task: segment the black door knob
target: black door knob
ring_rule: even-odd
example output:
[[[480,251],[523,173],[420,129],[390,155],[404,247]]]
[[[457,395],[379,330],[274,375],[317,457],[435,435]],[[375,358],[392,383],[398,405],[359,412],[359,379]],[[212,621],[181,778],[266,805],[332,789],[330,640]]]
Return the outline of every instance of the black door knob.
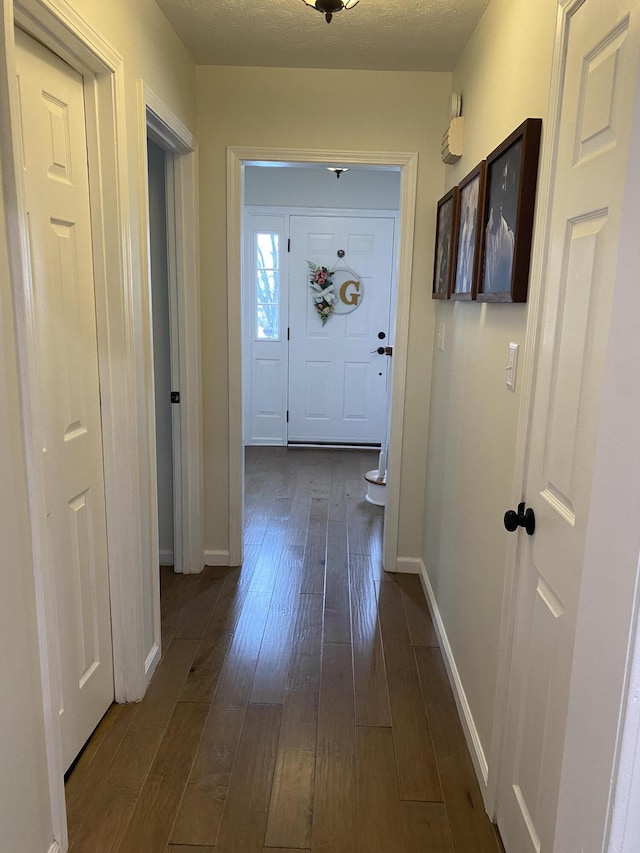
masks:
[[[504,525],[507,531],[512,532],[516,531],[518,527],[524,527],[528,535],[533,535],[535,528],[535,517],[534,510],[530,508],[525,509],[525,503],[521,502],[518,506],[517,511],[509,510],[504,514]]]

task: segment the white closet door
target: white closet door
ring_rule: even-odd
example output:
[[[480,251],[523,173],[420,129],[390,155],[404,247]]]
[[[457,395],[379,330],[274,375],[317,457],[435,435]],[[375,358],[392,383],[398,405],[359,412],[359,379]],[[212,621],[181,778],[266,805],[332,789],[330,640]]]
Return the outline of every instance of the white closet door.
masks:
[[[599,405],[614,285],[640,43],[640,20],[636,1],[628,0],[589,0],[570,4],[562,72],[561,111],[557,131],[544,302],[534,386],[535,391],[524,497],[535,513],[535,532],[529,537],[522,530],[522,556],[517,581],[517,602],[498,813],[498,823],[507,853],[566,853],[554,841],[557,801],[561,775],[570,674],[589,513]],[[584,779],[574,779],[575,796],[580,797]],[[606,569],[603,565],[603,595],[607,595]]]
[[[48,550],[46,571],[52,574],[57,602],[59,648],[62,670],[62,696],[59,710],[65,768],[69,766],[112,701],[114,696],[100,405],[91,230],[83,86],[83,79],[59,58],[17,30],[17,55],[24,158],[24,179],[31,256],[34,311],[38,338],[37,365],[40,381],[40,431],[45,474]]]

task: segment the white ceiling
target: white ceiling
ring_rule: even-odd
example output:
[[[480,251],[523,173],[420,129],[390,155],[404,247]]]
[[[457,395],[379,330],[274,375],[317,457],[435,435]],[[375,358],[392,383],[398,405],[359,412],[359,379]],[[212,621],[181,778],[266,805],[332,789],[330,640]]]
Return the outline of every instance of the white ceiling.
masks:
[[[156,0],[197,64],[279,67],[422,71],[448,71],[452,69],[490,0],[362,0],[353,10],[338,12],[329,25],[322,15],[299,0]]]

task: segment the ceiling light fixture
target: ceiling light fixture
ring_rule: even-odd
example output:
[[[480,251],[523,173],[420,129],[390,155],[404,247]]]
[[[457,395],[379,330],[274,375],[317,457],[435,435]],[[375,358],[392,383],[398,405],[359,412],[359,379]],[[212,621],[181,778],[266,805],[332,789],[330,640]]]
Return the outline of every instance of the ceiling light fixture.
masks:
[[[334,14],[344,9],[350,9],[356,6],[359,0],[302,0],[305,4],[317,10],[325,16],[327,23],[330,23]]]
[[[334,173],[335,173],[337,179],[339,179],[342,172],[350,171],[348,167],[327,167],[327,171],[328,170]]]

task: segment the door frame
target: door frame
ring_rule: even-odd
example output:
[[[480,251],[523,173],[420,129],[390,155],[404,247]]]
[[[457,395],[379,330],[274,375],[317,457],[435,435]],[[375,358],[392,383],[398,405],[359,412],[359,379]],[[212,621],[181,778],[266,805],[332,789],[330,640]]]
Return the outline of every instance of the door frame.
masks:
[[[243,379],[243,428],[246,442],[246,425],[247,409],[252,399],[252,370],[249,365],[249,354],[252,337],[247,319],[253,316],[251,307],[254,297],[248,260],[250,252],[247,237],[251,215],[280,217],[283,222],[285,239],[290,238],[290,221],[292,217],[314,217],[375,219],[379,218],[392,219],[394,223],[394,231],[392,249],[392,278],[390,288],[390,304],[389,314],[391,328],[394,324],[396,311],[399,210],[339,208],[323,208],[292,206],[274,206],[243,204],[242,233],[241,238],[243,246],[242,285],[243,300],[246,307],[243,317],[242,336]],[[289,315],[290,299],[289,264],[289,252],[284,252],[283,257],[282,273],[286,279],[285,296],[287,325],[290,325]],[[286,421],[286,411],[288,407],[288,395],[287,393],[282,413],[284,429],[284,442],[271,443],[267,442],[270,446],[287,446],[288,428]],[[285,384],[288,392],[289,378],[289,346],[286,342]],[[384,448],[387,429],[386,417],[381,449]],[[387,410],[390,385],[387,394]]]
[[[181,395],[181,404],[172,407],[172,442],[174,485],[173,505],[174,527],[174,571],[182,573],[197,573],[203,569],[203,512],[200,316],[198,245],[198,164],[197,145],[194,135],[143,81],[138,80],[139,171],[141,204],[140,217],[140,240],[145,249],[141,259],[141,280],[147,282],[143,294],[143,356],[145,368],[144,394],[141,399],[142,421],[147,425],[145,467],[149,471],[148,492],[142,497],[149,509],[148,538],[144,564],[148,567],[153,600],[153,646],[146,657],[145,668],[147,684],[160,658],[160,606],[155,401],[151,271],[149,241],[149,202],[147,136],[166,152],[167,240],[172,383],[176,382]]]
[[[227,253],[229,396],[229,561],[232,566],[242,563],[243,544],[244,459],[242,371],[242,234],[244,187],[244,166],[269,162],[305,164],[333,162],[375,166],[394,166],[400,168],[401,178],[397,276],[397,293],[393,359],[390,396],[391,417],[390,422],[388,476],[383,549],[383,565],[387,571],[397,571],[403,423],[404,415],[409,323],[409,313],[417,184],[417,152],[375,152],[246,147],[228,147],[227,152]]]
[[[60,662],[56,643],[57,621],[52,579],[48,570],[43,494],[44,474],[38,439],[42,419],[37,392],[37,372],[33,355],[35,330],[20,153],[19,110],[16,76],[14,25],[18,25],[83,75],[86,113],[101,404],[115,695],[117,701],[136,701],[143,697],[146,685],[143,628],[143,549],[141,506],[141,460],[137,408],[143,374],[136,339],[141,313],[131,251],[130,186],[128,175],[124,70],[122,57],[63,0],[1,0],[0,37],[5,52],[0,67],[0,132],[8,163],[4,176],[17,342],[21,376],[22,403],[37,620],[50,803],[54,840],[50,853],[67,850],[68,844],[61,738],[58,715],[60,688]]]
[[[626,820],[632,806],[640,801],[640,788],[632,776],[640,769],[640,723],[636,701],[640,688],[640,531],[635,532],[640,511],[640,456],[620,437],[636,430],[640,417],[640,388],[627,378],[629,365],[640,359],[640,347],[634,330],[640,315],[640,301],[635,272],[640,264],[637,227],[640,216],[640,160],[634,153],[640,152],[640,68],[635,76],[637,81],[619,254],[601,404],[592,489],[567,712],[554,850],[577,849],[577,833],[585,824],[585,813],[593,823],[589,849],[623,853],[637,848],[637,821]],[[526,335],[523,356],[521,405],[519,414],[511,507],[524,500],[534,387],[534,368],[540,346],[549,242],[549,214],[553,195],[554,163],[561,106],[561,92],[570,18],[587,0],[558,0],[557,17],[549,102],[542,149]],[[497,813],[517,586],[524,551],[522,535],[508,539],[498,658],[498,673],[487,786],[483,791],[487,812],[495,819]],[[602,733],[585,748],[585,731]],[[607,594],[603,596],[603,566],[607,567]],[[588,800],[574,796],[577,781]],[[584,785],[584,780],[597,777],[600,785]],[[626,497],[622,513],[620,495]]]

